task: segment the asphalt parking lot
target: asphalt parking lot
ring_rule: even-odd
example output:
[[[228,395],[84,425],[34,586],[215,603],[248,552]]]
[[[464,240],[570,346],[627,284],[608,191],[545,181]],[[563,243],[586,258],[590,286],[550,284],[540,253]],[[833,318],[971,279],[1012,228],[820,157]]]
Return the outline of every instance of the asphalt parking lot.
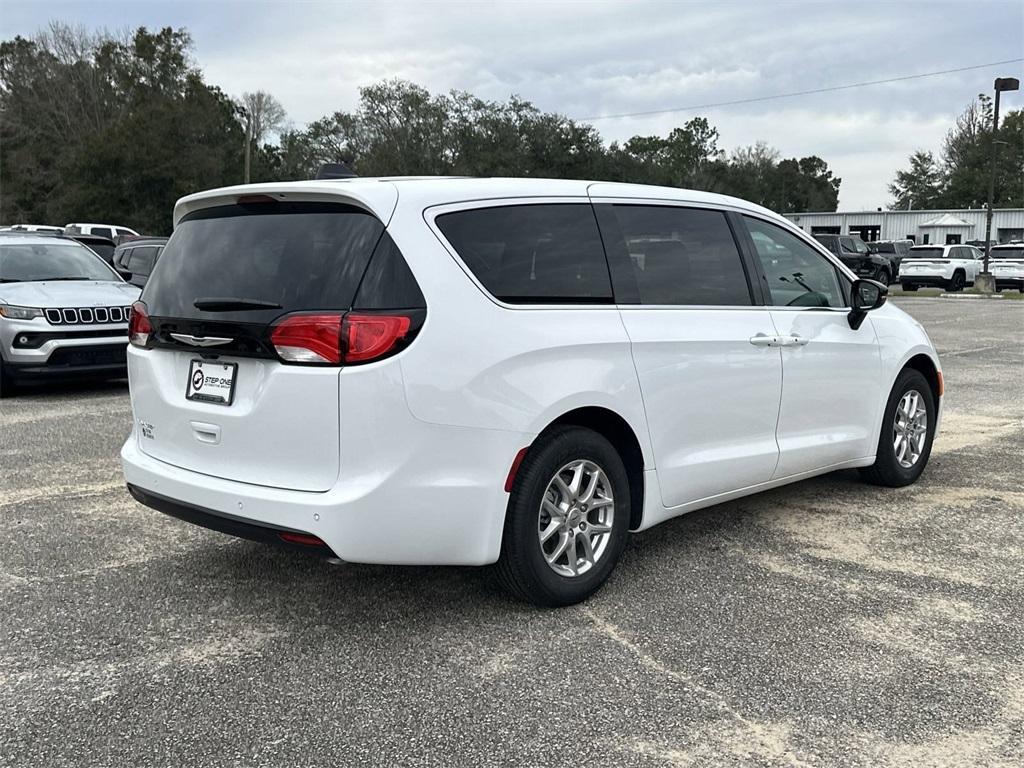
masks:
[[[511,602],[477,569],[335,566],[192,527],[135,504],[123,487],[116,455],[132,421],[124,383],[34,389],[0,405],[0,765],[279,766],[327,765],[546,766],[836,765],[853,766],[1019,765],[1024,739],[1024,301],[901,298],[896,301],[925,324],[943,359],[947,392],[943,430],[921,482],[901,491],[863,486],[855,472],[839,473],[691,514],[634,537],[610,584],[585,606],[543,612]]]

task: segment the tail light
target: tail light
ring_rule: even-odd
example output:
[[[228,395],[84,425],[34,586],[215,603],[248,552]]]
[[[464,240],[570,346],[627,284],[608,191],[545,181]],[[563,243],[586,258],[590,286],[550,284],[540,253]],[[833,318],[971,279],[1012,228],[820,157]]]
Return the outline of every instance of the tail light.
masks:
[[[380,314],[351,312],[344,314],[300,314],[287,316],[275,324],[270,335],[270,341],[278,355],[284,362],[307,364],[336,365],[366,363],[381,359],[401,349],[412,339],[419,327],[414,328],[414,314]]]
[[[145,303],[138,301],[132,305],[129,317],[129,342],[133,345],[139,347],[146,347],[153,329],[150,321]]]
[[[342,316],[335,314],[311,314],[309,315],[294,315],[286,317],[274,326],[270,339],[278,355],[286,362],[324,364],[339,364],[341,360],[341,330]]]
[[[343,323],[343,334],[345,341],[344,362],[349,363],[368,362],[385,356],[406,338],[411,326],[411,317],[404,315],[364,314],[351,313],[345,316]]]

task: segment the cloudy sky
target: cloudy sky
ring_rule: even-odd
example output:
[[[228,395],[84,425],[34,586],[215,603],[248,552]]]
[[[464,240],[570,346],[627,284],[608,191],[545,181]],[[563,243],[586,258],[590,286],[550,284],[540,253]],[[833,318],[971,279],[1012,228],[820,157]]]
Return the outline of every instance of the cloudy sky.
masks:
[[[459,88],[493,100],[518,94],[545,110],[582,118],[723,102],[1024,58],[1024,1],[970,0],[955,2],[621,2],[614,0],[563,2],[261,2],[246,0],[99,2],[3,1],[0,36],[29,35],[53,18],[114,30],[137,25],[187,27],[195,41],[194,57],[208,79],[232,95],[263,88],[278,97],[297,126],[357,103],[359,87],[390,76],[412,80],[435,92]],[[607,140],[664,132],[700,113],[719,129],[723,149],[765,140],[787,156],[821,155],[841,178],[840,209],[857,210],[885,205],[892,174],[917,147],[937,150],[953,119],[979,91],[990,91],[994,76],[1024,76],[1020,62],[959,73],[842,91],[675,113],[593,121]],[[1019,91],[1003,100],[1009,109],[1024,104]]]

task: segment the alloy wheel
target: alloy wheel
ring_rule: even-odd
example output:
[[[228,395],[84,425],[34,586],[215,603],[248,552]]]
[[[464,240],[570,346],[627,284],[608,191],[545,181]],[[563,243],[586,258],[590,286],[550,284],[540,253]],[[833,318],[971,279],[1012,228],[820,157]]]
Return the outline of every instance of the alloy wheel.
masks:
[[[538,518],[538,537],[543,555],[550,568],[563,577],[577,577],[591,570],[607,551],[614,519],[615,505],[611,482],[602,468],[590,460],[576,460],[565,465],[552,477],[543,495]]]
[[[900,466],[906,469],[915,465],[923,453],[928,433],[928,417],[923,397],[916,389],[910,389],[902,396],[895,412],[893,430],[893,446],[896,459]]]

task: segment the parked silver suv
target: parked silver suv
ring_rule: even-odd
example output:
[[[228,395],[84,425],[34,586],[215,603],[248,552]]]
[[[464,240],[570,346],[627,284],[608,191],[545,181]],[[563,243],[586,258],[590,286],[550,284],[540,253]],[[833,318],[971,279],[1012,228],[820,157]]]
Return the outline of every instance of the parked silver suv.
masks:
[[[0,235],[0,396],[9,395],[16,380],[45,376],[80,375],[111,376],[124,375],[126,364],[127,330],[130,305],[139,297],[140,289],[126,283],[93,251],[72,239],[60,236],[12,233]]]

